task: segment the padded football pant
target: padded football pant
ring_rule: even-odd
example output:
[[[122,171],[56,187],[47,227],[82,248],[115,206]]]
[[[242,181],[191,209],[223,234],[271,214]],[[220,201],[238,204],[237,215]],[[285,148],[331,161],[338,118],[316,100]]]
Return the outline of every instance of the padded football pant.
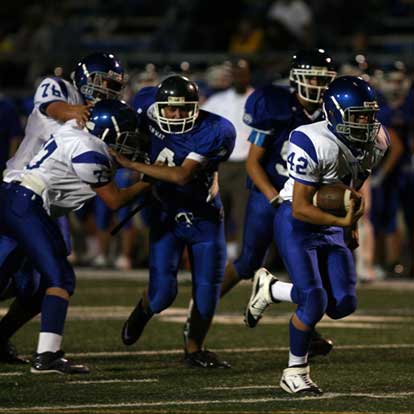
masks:
[[[0,234],[14,241],[22,255],[28,258],[35,268],[42,276],[44,288],[59,287],[73,293],[75,286],[75,276],[72,267],[67,259],[67,246],[58,226],[45,211],[42,199],[30,190],[17,184],[1,184],[0,189]],[[1,284],[5,284],[2,278],[10,278],[10,274],[1,272],[0,277]],[[5,244],[6,248],[10,249],[10,245]]]
[[[162,212],[157,222],[152,224],[150,232],[150,259],[149,302],[152,313],[158,313],[170,306],[177,295],[177,274],[184,248],[188,248],[191,265],[193,290],[193,298],[200,314],[203,319],[208,319],[213,316],[219,300],[221,283],[223,278],[226,259],[226,247],[224,235],[224,221],[200,219],[195,218],[191,223],[178,223]]]
[[[292,299],[298,306],[296,312],[299,319],[305,324],[312,327],[322,318],[325,313],[332,318],[337,319],[342,318],[354,312],[357,305],[355,289],[356,283],[356,273],[352,254],[345,244],[343,238],[343,229],[338,227],[318,226],[302,222],[293,218],[290,203],[284,202],[277,210],[274,225],[276,242],[292,282],[294,286],[292,290]]]
[[[243,237],[243,243],[240,255],[234,262],[234,266],[238,274],[241,279],[248,279],[253,277],[255,271],[262,266],[268,249],[273,239],[273,225],[276,209],[271,205],[266,197],[260,192],[255,190],[251,190],[246,208]]]

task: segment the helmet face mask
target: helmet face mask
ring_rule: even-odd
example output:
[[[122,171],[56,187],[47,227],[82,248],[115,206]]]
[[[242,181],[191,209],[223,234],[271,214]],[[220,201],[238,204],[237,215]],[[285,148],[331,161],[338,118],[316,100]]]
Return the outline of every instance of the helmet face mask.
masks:
[[[292,69],[290,73],[290,81],[294,82],[297,86],[297,92],[300,97],[306,101],[312,103],[321,103],[324,92],[336,76],[336,72],[327,70],[327,68],[322,68],[313,67],[310,69]]]
[[[154,105],[154,116],[161,131],[171,134],[180,134],[188,132],[194,127],[199,113],[199,103],[198,88],[196,84],[183,76],[174,75],[167,78],[159,85]]]
[[[112,54],[100,53],[96,53],[86,57],[78,63],[72,77],[74,84],[85,99],[94,103],[104,99],[121,99],[123,88],[125,84],[124,75],[124,70],[120,64]]]
[[[324,92],[336,76],[337,72],[333,69],[332,59],[327,55],[323,49],[315,49],[317,50],[300,51],[293,56],[289,79],[292,85],[295,89],[300,98],[307,102],[314,104],[321,104]]]
[[[174,104],[167,102],[155,102],[155,113],[160,129],[164,132],[174,134],[180,134],[188,132],[193,128],[198,115],[199,109],[198,101],[191,102],[187,102],[184,104]],[[168,110],[175,107],[180,108],[180,114],[185,115],[177,119],[168,116]]]
[[[147,136],[138,131],[136,114],[128,105],[123,102],[115,100],[101,100],[95,104],[91,111],[90,119],[86,124],[86,128],[89,132],[103,141],[111,148],[133,161],[139,160],[145,162],[148,158],[147,150],[149,142]]]
[[[344,116],[343,123],[337,124],[336,131],[341,134],[347,136],[348,140],[356,144],[366,144],[374,141],[379,131],[380,123],[376,121],[376,114],[379,109],[376,102],[369,102],[367,107],[349,107],[344,112]]]
[[[80,87],[80,92],[86,97],[90,97],[87,99],[95,102],[102,99],[121,99],[124,86],[124,82],[122,76],[116,73],[92,72],[88,78],[88,82]]]
[[[374,141],[379,132],[381,124],[377,121],[376,117],[379,107],[373,90],[371,86],[361,78],[350,76],[344,76],[336,79],[330,86],[325,94],[324,98],[323,109],[330,128],[333,133],[344,140],[349,146],[357,148],[363,148]]]
[[[138,131],[129,131],[125,132],[122,132],[118,134],[115,140],[115,143],[108,145],[120,154],[123,155],[132,161],[147,161],[148,157],[147,153],[140,149],[140,144],[141,136]]]

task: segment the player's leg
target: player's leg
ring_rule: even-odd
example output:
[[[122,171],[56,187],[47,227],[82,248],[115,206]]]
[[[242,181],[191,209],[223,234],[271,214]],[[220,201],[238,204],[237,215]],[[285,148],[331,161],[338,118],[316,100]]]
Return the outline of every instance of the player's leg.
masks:
[[[231,366],[225,361],[222,361],[213,353],[203,349],[204,341],[214,315],[220,296],[220,287],[224,272],[224,267],[226,259],[226,247],[224,237],[224,228],[222,223],[217,224],[204,221],[197,223],[198,230],[202,236],[200,240],[196,240],[194,243],[190,244],[189,251],[193,277],[193,298],[194,304],[193,311],[197,313],[198,324],[192,324],[188,333],[186,344],[186,350],[185,361],[190,366],[206,368],[227,368]],[[199,239],[196,234],[196,239]]]
[[[275,218],[275,239],[276,243],[292,282],[293,286],[291,293],[291,298],[298,306],[289,323],[289,357],[288,366],[283,372],[280,385],[284,390],[290,393],[307,392],[305,393],[319,394],[323,391],[310,379],[308,360],[308,352],[314,328],[317,323],[324,315],[327,304],[327,294],[323,288],[319,270],[317,253],[319,246],[316,237],[312,237],[315,230],[315,227],[292,218],[291,205],[288,203],[283,203],[279,208]]]
[[[267,199],[258,191],[251,191],[248,202],[245,215],[245,221],[243,233],[243,244],[241,253],[239,257],[234,263],[229,262],[226,266],[220,292],[221,297],[225,296],[242,279],[248,279],[253,277],[254,273],[262,264],[267,250],[273,238],[273,231],[272,229],[275,210],[269,203]],[[188,317],[184,329],[184,343],[185,351],[187,351],[189,341],[191,346],[191,340],[187,337],[190,330],[194,332],[204,326],[205,331],[202,336],[200,332],[199,338],[206,336],[209,326],[204,325],[198,312],[191,301],[189,306]],[[202,348],[203,344],[200,340],[192,345],[196,348]]]
[[[324,278],[324,285],[328,294],[328,304],[326,314],[333,319],[341,319],[351,314],[355,311],[357,306],[356,287],[356,283],[357,279],[354,261],[351,251],[346,246],[336,245],[328,246],[325,256],[324,262],[326,266],[325,272],[328,278]]]
[[[21,249],[17,248],[17,243],[13,240],[1,235],[0,240],[0,273],[12,275],[11,282],[6,292],[1,293],[0,300],[15,297],[6,313],[0,321],[0,362],[21,364],[29,362],[18,356],[15,348],[10,342],[10,338],[26,323],[40,313],[43,299],[45,292],[45,286],[42,285],[42,280],[41,276],[34,268],[32,264]],[[66,245],[68,257],[71,252],[71,242],[68,221],[66,217],[60,217],[56,221],[60,229]]]
[[[167,224],[160,223],[157,227],[151,228],[150,235],[150,250],[149,265],[150,271],[148,292],[143,292],[136,306],[123,326],[121,334],[122,341],[126,345],[132,345],[139,339],[146,325],[155,313],[158,313],[169,307],[176,297],[177,291],[177,272],[184,247],[184,243],[176,237],[171,226]]]
[[[29,190],[16,185],[5,196],[6,208],[2,208],[2,215],[6,220],[6,233],[15,240],[42,276],[46,287],[46,293],[42,301],[41,314],[41,330],[39,336],[37,351],[34,358],[31,372],[40,373],[58,372],[63,373],[86,373],[90,371],[85,367],[74,365],[64,359],[61,346],[69,296],[73,293],[75,282],[73,270],[67,259],[67,249],[61,233],[58,226],[45,212],[42,199]]]

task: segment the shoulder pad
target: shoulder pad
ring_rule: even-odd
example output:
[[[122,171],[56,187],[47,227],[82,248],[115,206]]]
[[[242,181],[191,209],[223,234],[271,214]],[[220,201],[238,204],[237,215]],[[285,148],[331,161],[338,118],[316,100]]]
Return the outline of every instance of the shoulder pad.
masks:
[[[267,131],[272,129],[275,123],[282,121],[286,121],[291,118],[293,113],[292,109],[293,101],[293,96],[288,87],[272,85],[268,85],[254,91],[248,98],[246,102],[243,120],[245,123],[253,128]]]

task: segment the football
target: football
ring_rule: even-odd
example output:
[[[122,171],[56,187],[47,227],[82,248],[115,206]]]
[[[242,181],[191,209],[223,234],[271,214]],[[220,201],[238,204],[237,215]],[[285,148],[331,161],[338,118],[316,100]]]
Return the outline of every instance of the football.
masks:
[[[356,200],[356,209],[359,208],[361,201],[361,196],[353,189],[342,183],[335,183],[331,184],[322,185],[314,195],[313,200],[313,205],[336,216],[345,216],[349,208],[351,199]]]

